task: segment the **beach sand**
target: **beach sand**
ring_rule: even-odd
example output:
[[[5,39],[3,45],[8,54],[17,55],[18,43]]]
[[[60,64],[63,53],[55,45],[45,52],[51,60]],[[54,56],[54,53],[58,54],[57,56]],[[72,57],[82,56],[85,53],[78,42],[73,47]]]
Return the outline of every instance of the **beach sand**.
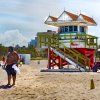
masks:
[[[4,85],[7,84],[7,76],[5,71],[0,68],[0,100],[100,100],[100,73],[84,72],[69,72],[71,73],[65,72],[40,72],[41,69],[46,68],[47,64],[47,61],[45,60],[41,60],[39,65],[37,62],[39,61],[31,61],[31,64],[29,65],[23,65],[21,68],[20,66],[21,74],[17,75],[16,86],[9,88],[5,88]],[[95,89],[90,90],[91,79],[95,80],[94,81]]]

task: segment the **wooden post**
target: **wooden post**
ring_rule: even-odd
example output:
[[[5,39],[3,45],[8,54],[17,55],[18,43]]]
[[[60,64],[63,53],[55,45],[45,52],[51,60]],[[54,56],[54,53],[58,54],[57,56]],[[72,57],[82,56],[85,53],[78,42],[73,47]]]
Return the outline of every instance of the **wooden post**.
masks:
[[[42,45],[41,40],[41,35],[40,38],[40,49],[41,47],[41,43]]]
[[[95,89],[94,80],[92,79],[91,78],[90,89]]]

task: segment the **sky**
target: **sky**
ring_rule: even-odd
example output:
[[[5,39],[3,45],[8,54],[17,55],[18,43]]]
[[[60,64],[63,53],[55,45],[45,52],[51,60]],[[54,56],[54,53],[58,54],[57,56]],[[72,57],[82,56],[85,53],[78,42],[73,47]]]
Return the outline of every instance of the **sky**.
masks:
[[[60,16],[61,13],[65,10],[76,14],[80,14],[80,12],[94,18],[94,19],[97,23],[97,26],[95,26],[89,27],[89,31],[88,34],[90,34],[100,37],[99,33],[100,29],[100,11],[99,13],[100,5],[100,0],[0,0],[0,43],[6,46],[14,45],[18,44],[21,46],[27,46],[30,41],[36,37],[37,32],[44,32],[48,30],[56,30],[56,28],[52,26],[45,25],[44,22],[48,16],[49,14],[56,17]],[[99,45],[100,43],[100,38],[99,40]]]

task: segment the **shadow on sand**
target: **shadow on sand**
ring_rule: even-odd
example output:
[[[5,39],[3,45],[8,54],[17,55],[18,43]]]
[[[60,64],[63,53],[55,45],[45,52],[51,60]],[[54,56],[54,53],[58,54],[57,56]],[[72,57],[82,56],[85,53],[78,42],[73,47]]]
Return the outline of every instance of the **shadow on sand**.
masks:
[[[8,89],[12,87],[12,86],[5,85],[1,85],[0,88],[1,89]]]

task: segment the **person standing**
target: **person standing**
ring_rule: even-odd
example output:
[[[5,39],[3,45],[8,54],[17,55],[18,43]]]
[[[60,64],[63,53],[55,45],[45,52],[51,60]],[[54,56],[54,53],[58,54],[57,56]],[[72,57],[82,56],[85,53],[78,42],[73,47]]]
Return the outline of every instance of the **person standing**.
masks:
[[[1,62],[2,60],[2,68],[4,69],[5,64],[6,60],[5,56],[3,56]]]
[[[5,56],[3,56],[2,59],[3,64],[5,64],[6,58],[5,60]]]
[[[7,64],[6,69],[6,70],[8,77],[8,83],[7,84],[8,86],[11,85],[11,79],[13,80],[13,84],[12,85],[15,85],[16,77],[16,71],[11,67],[15,64],[18,65],[19,56],[18,55],[15,51],[14,53],[14,50],[12,46],[11,46],[9,47],[8,48],[8,53],[6,61],[6,66]]]

